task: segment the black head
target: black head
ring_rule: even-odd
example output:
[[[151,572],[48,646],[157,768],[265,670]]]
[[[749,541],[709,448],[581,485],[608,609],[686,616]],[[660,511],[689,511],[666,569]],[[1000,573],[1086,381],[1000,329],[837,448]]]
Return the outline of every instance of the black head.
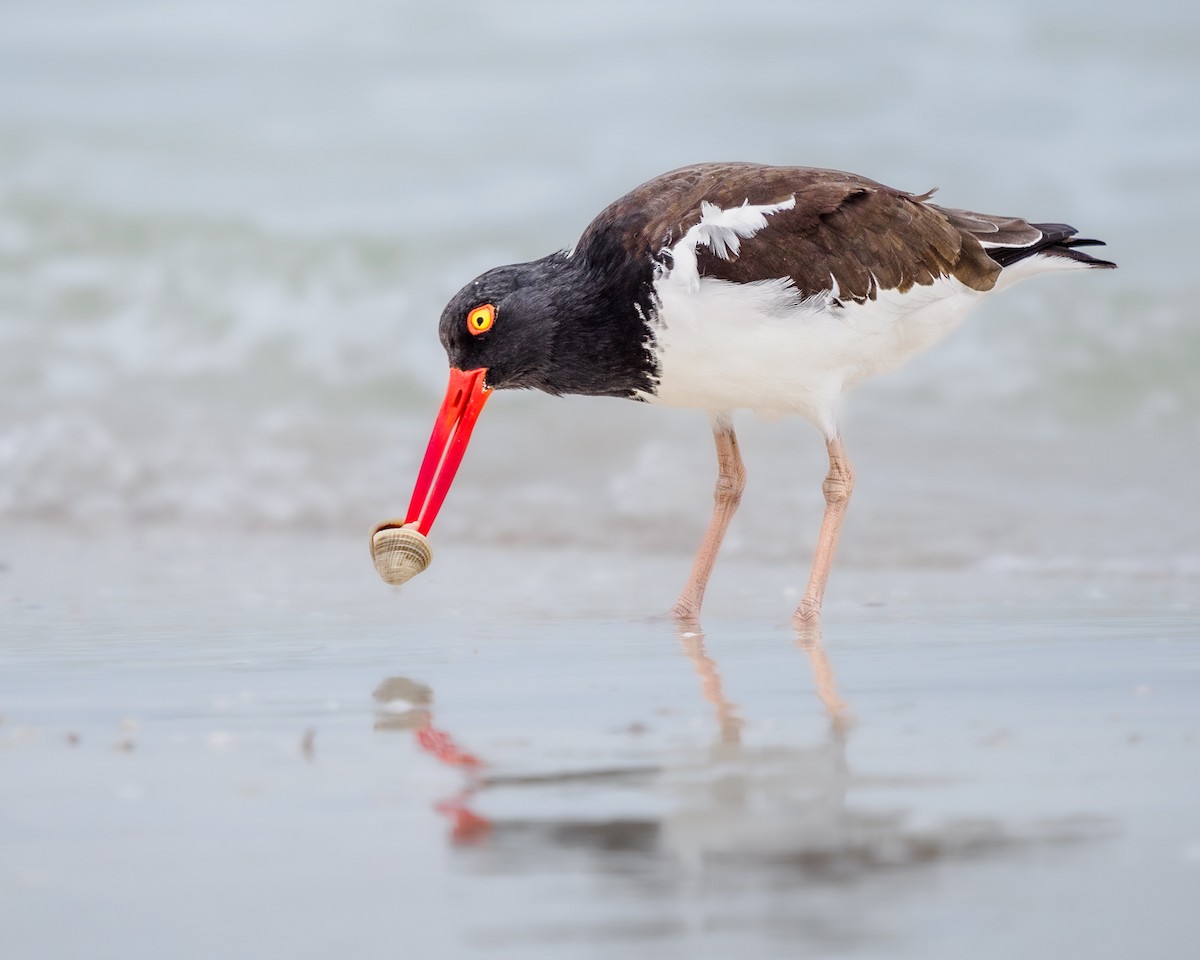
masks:
[[[452,367],[464,370],[485,368],[487,385],[492,388],[546,388],[547,376],[551,366],[560,309],[555,297],[556,279],[561,270],[547,263],[553,257],[541,261],[498,267],[483,274],[464,287],[445,307],[440,320],[439,335]]]
[[[486,384],[493,389],[537,389],[554,394],[580,394],[630,397],[652,388],[656,364],[647,344],[650,333],[645,321],[646,309],[635,303],[636,288],[565,254],[559,253],[535,261],[492,269],[468,284],[448,303],[441,316],[439,334],[452,368],[464,370],[486,369]]]

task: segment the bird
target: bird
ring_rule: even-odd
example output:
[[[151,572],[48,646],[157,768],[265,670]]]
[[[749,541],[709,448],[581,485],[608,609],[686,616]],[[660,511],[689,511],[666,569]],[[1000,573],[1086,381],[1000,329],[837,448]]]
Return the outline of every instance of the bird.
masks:
[[[450,299],[439,320],[439,336],[451,366],[449,382],[405,518],[375,528],[406,527],[425,537],[440,510],[484,404],[496,390],[533,389],[553,395],[608,396],[708,412],[718,461],[713,513],[681,595],[671,611],[679,622],[698,622],[706,588],[723,538],[741,499],[747,478],[731,416],[744,408],[769,418],[795,414],[813,423],[825,441],[829,467],[822,488],[825,505],[807,585],[793,616],[798,624],[817,622],[855,476],[838,423],[839,398],[866,378],[897,368],[953,331],[976,303],[1028,276],[1057,271],[1116,267],[1082,250],[1104,242],[1078,237],[1075,227],[935,205],[932,191],[916,194],[838,170],[738,162],[694,164],[656,176],[605,207],[571,247],[535,260],[496,267],[475,278]]]

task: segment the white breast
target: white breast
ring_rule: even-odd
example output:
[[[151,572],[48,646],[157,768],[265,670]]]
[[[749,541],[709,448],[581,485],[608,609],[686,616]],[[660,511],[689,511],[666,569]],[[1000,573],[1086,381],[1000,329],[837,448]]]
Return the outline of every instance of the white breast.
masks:
[[[659,306],[651,321],[660,379],[655,394],[645,399],[668,405],[719,411],[747,408],[767,417],[799,413],[831,437],[835,431],[835,410],[840,394],[863,379],[896,368],[952,331],[981,295],[953,278],[942,278],[927,286],[915,286],[906,293],[879,291],[875,300],[840,305],[835,283],[830,293],[801,300],[789,278],[744,284],[693,275],[678,269],[661,274],[654,284]]]

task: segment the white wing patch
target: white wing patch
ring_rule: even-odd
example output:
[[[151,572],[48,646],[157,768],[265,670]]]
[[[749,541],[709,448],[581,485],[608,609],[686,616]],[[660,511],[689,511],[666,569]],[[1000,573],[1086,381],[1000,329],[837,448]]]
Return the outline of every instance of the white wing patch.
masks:
[[[1032,240],[1028,240],[1009,243],[1005,243],[994,240],[990,240],[980,236],[976,235],[976,238],[984,249],[1020,249],[1035,246],[1046,234],[1039,230],[1037,239]]]
[[[726,260],[739,254],[742,240],[750,238],[767,226],[767,217],[781,211],[795,208],[795,195],[777,204],[751,205],[747,202],[724,210],[705,200],[701,205],[701,220],[687,231],[684,235],[670,250],[673,266],[671,270],[672,277],[693,291],[698,290],[700,281],[697,262],[696,250],[702,244],[708,247],[715,256]]]

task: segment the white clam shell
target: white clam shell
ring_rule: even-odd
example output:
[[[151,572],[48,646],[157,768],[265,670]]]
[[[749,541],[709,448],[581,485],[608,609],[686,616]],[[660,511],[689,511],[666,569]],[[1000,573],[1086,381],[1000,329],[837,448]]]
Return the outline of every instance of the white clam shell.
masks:
[[[378,526],[372,536],[371,547],[373,560],[378,573],[385,582],[394,585],[401,585],[426,569],[432,561],[432,551],[427,539],[413,527],[383,525]]]

